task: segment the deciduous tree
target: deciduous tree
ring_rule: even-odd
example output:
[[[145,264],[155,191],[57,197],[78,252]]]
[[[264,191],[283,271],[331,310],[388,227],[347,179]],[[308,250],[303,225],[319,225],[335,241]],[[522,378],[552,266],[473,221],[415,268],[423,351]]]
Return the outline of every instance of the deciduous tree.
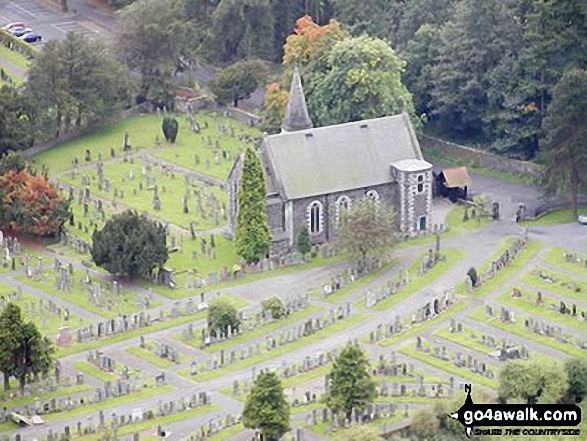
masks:
[[[544,125],[545,136],[542,145],[542,161],[545,165],[544,174],[544,181],[547,191],[564,194],[569,197],[574,213],[577,214],[577,200],[579,191],[587,188],[587,70],[569,70],[554,89],[553,96]]]
[[[283,392],[281,381],[275,373],[271,372],[261,372],[257,378],[246,401],[243,413],[243,425],[248,428],[260,430],[264,440],[271,441],[278,441],[289,429],[290,407]]]
[[[224,105],[231,103],[238,108],[238,102],[243,99],[249,98],[252,93],[261,85],[266,74],[266,70],[262,62],[258,60],[248,60],[235,63],[219,71],[217,75],[209,85],[210,89],[215,94],[218,105]]]
[[[374,380],[369,376],[369,362],[363,350],[356,344],[349,343],[345,347],[334,361],[330,375],[330,390],[326,400],[327,406],[334,412],[343,412],[346,418],[350,419],[353,408],[360,412],[364,411],[366,405],[373,400],[376,394],[376,389]]]
[[[539,402],[546,403],[556,403],[561,399],[567,390],[567,376],[561,364],[543,364],[531,361],[519,360],[514,360],[506,363],[499,373],[499,384],[498,391],[500,399],[506,402],[525,402],[531,397],[535,397],[540,392]]]
[[[236,330],[240,327],[241,323],[238,317],[238,310],[230,301],[220,298],[211,303],[208,309],[208,328],[213,336],[219,336],[222,332],[225,336],[228,331],[228,327],[230,326],[232,330]]]
[[[337,433],[337,439],[340,441],[383,441],[384,439],[379,435],[377,426],[371,425],[355,424],[348,428],[341,431]]]
[[[340,222],[338,243],[340,248],[361,257],[364,263],[367,255],[374,251],[383,249],[391,246],[395,243],[397,230],[395,223],[393,212],[379,203],[368,199],[364,199],[353,204],[351,208],[343,214]]]
[[[271,314],[274,319],[279,319],[285,317],[287,313],[284,302],[279,296],[273,296],[268,299],[264,300],[261,305],[262,305],[262,312],[271,311]]]
[[[580,398],[585,398],[587,395],[587,361],[580,358],[572,358],[565,361],[565,369],[568,380],[568,389],[567,394],[570,399]]]
[[[285,114],[289,93],[281,88],[281,84],[274,82],[266,86],[265,98],[261,116],[260,130],[272,134],[279,133],[281,124]]]
[[[4,208],[0,213],[0,228],[6,228],[16,232],[45,236],[53,235],[59,232],[62,226],[69,217],[69,201],[61,198],[55,189],[49,184],[44,176],[40,175],[32,176],[28,170],[24,169],[18,172],[10,171],[0,177],[0,205]]]
[[[250,146],[245,153],[242,168],[242,174],[238,191],[238,209],[235,233],[235,246],[237,254],[248,262],[257,262],[268,252],[271,237],[267,221],[266,206],[266,188],[264,175],[259,158]]]
[[[116,215],[109,219],[101,230],[94,230],[92,237],[92,243],[91,254],[94,262],[112,274],[129,276],[130,278],[145,277],[151,277],[155,269],[162,270],[168,257],[165,228],[160,224],[152,221],[143,216],[131,211],[127,211]]]

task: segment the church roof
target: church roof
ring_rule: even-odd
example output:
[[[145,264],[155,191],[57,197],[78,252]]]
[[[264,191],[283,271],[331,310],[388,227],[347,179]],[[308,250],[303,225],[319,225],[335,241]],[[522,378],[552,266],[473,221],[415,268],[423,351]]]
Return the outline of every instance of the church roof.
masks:
[[[277,190],[281,192],[284,198],[289,200],[384,184],[392,181],[390,166],[398,161],[415,160],[421,168],[425,165],[419,145],[407,114],[403,113],[398,115],[331,126],[282,133],[264,137],[262,144],[262,157],[266,160],[265,168],[269,172]]]
[[[289,97],[281,127],[284,132],[292,132],[312,128],[313,125],[308,112],[304,93],[298,68],[295,66],[292,80]]]

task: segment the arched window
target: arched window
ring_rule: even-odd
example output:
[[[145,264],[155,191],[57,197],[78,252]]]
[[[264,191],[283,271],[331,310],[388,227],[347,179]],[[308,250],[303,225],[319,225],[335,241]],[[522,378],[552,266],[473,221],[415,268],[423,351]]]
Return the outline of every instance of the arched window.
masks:
[[[374,190],[370,190],[366,192],[366,198],[374,202],[378,202],[380,198],[378,193]]]
[[[318,201],[314,201],[309,205],[307,210],[308,220],[308,229],[311,234],[316,234],[322,232],[322,225],[323,209],[322,204]]]
[[[423,185],[424,177],[423,175],[419,175],[417,179],[418,183],[417,189],[418,193],[422,193],[424,189],[424,183]]]
[[[344,217],[344,213],[350,209],[351,207],[351,200],[348,196],[344,195],[338,198],[336,202],[336,222],[338,226],[340,222],[343,217]]]

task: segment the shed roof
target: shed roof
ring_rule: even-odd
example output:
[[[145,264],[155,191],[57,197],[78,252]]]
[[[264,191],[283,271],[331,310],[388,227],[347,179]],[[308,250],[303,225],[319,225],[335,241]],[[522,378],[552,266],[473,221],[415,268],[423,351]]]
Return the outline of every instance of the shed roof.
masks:
[[[443,169],[441,173],[442,173],[445,179],[445,186],[448,188],[464,187],[465,186],[470,185],[471,181],[466,167],[462,166],[463,167],[458,167],[446,169]]]

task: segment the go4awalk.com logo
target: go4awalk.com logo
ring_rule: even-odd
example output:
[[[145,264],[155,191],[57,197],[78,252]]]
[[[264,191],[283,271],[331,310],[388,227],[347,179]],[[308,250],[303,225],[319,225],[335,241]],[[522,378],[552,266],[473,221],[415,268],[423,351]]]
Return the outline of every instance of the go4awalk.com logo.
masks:
[[[580,435],[580,429],[574,428],[561,429],[552,427],[576,427],[581,421],[581,410],[576,404],[474,404],[471,395],[471,385],[464,385],[467,396],[463,405],[459,410],[447,416],[457,420],[465,427],[467,436],[470,437],[473,433],[487,435],[530,435],[543,436],[562,435]],[[518,426],[533,427],[522,429],[511,428],[505,429],[477,429],[477,427],[495,427],[497,426],[506,427]],[[549,426],[543,429],[542,426]]]

